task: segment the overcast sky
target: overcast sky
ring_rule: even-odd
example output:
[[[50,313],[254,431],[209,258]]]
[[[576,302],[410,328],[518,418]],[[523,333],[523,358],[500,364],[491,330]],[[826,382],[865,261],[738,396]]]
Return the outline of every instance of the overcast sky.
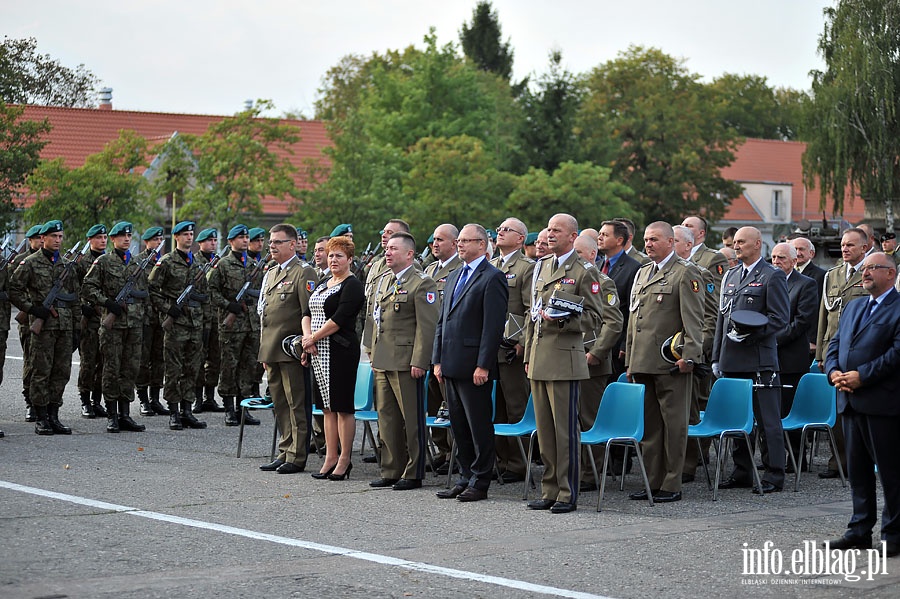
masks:
[[[241,110],[246,99],[273,99],[278,113],[297,110],[310,118],[324,72],[349,53],[367,54],[414,45],[420,46],[430,27],[435,26],[439,44],[457,42],[461,23],[470,21],[476,0],[88,0],[0,0],[0,32],[11,38],[36,37],[39,49],[72,68],[82,63],[113,90],[113,106],[117,109],[225,115]],[[577,73],[587,72],[633,44],[658,47],[670,55],[686,59],[688,68],[708,80],[726,72],[765,75],[771,85],[809,90],[809,70],[823,67],[815,49],[824,24],[822,9],[834,3],[826,0],[640,0],[636,2],[597,0],[493,0],[506,39],[510,40],[515,53],[514,79],[544,72],[550,49],[561,48],[566,68]]]

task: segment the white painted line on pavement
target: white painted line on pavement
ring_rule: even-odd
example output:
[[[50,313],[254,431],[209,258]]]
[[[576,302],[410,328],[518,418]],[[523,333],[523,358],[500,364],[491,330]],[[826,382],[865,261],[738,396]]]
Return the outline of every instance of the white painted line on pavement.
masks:
[[[137,516],[149,519],[279,544],[391,566],[449,577],[495,585],[518,590],[574,599],[610,599],[603,596],[542,585],[501,577],[454,569],[372,553],[264,533],[213,523],[155,512],[27,486],[0,480],[0,488],[114,512]]]

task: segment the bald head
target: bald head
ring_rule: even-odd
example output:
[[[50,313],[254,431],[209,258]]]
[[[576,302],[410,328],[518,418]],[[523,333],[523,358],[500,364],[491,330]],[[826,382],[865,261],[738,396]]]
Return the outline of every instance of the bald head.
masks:
[[[582,259],[593,264],[596,260],[598,249],[596,238],[583,235],[578,236],[574,243],[574,249]]]
[[[693,234],[693,244],[698,245],[705,242],[707,230],[706,220],[696,216],[689,216],[684,219],[681,225],[690,229]]]
[[[870,294],[874,299],[885,293],[889,288],[893,286],[897,277],[897,268],[893,258],[881,252],[874,252],[864,258],[862,267],[859,268],[862,273],[862,285]]]
[[[760,231],[754,227],[741,227],[735,234],[733,241],[733,247],[739,260],[746,266],[751,266],[760,258],[762,244]]]

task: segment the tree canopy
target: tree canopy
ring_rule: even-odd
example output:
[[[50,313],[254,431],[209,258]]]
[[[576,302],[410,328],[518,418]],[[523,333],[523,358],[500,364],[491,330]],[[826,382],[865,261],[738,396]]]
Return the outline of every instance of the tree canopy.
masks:
[[[99,80],[82,63],[73,69],[65,66],[47,54],[38,54],[36,38],[16,39],[5,37],[0,47],[0,99],[11,104],[32,104],[71,107],[90,107],[94,105]]]
[[[491,2],[480,0],[473,11],[471,26],[464,22],[460,31],[460,38],[464,54],[481,69],[495,74],[507,80],[511,78],[514,58],[514,52],[509,41],[502,42],[502,32],[498,14],[492,10]]]
[[[17,202],[22,195],[27,178],[40,164],[40,152],[48,142],[42,138],[44,134],[50,131],[51,127],[47,120],[39,122],[19,119],[25,111],[23,106],[9,106],[0,100],[0,226],[4,232],[16,221]]]

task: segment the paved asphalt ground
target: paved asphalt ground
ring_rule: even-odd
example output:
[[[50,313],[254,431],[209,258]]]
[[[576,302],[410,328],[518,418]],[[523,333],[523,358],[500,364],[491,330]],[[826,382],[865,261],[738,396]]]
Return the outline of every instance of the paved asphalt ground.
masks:
[[[351,481],[316,481],[307,474],[287,475],[261,472],[256,466],[267,461],[273,420],[263,413],[263,426],[247,428],[243,458],[236,459],[237,428],[225,428],[221,414],[203,414],[210,427],[201,431],[169,432],[166,417],[136,418],[149,429],[143,433],[106,434],[104,421],[79,418],[75,366],[61,417],[75,431],[72,436],[38,437],[25,421],[21,393],[21,350],[12,330],[0,402],[0,426],[7,436],[0,441],[0,598],[100,597],[425,597],[612,597],[859,596],[893,598],[900,595],[900,559],[887,560],[888,575],[852,577],[840,575],[790,575],[792,552],[803,549],[804,541],[820,541],[841,535],[850,513],[849,492],[836,481],[805,474],[799,493],[785,492],[760,498],[745,490],[724,491],[714,503],[703,481],[686,485],[682,503],[650,506],[626,497],[641,484],[635,474],[626,478],[626,493],[608,487],[603,512],[595,513],[596,493],[582,493],[578,512],[562,515],[527,511],[521,499],[522,484],[491,487],[489,500],[467,505],[434,497],[445,481],[429,474],[424,489],[405,492],[371,489],[366,482],[377,477],[376,466],[355,458]],[[781,576],[745,574],[745,549],[762,549],[769,540],[768,564],[781,557]],[[843,570],[857,574],[869,568],[865,554],[856,565],[845,562]],[[312,456],[307,469],[318,470],[321,459]],[[825,455],[818,456],[814,469],[823,469]]]

